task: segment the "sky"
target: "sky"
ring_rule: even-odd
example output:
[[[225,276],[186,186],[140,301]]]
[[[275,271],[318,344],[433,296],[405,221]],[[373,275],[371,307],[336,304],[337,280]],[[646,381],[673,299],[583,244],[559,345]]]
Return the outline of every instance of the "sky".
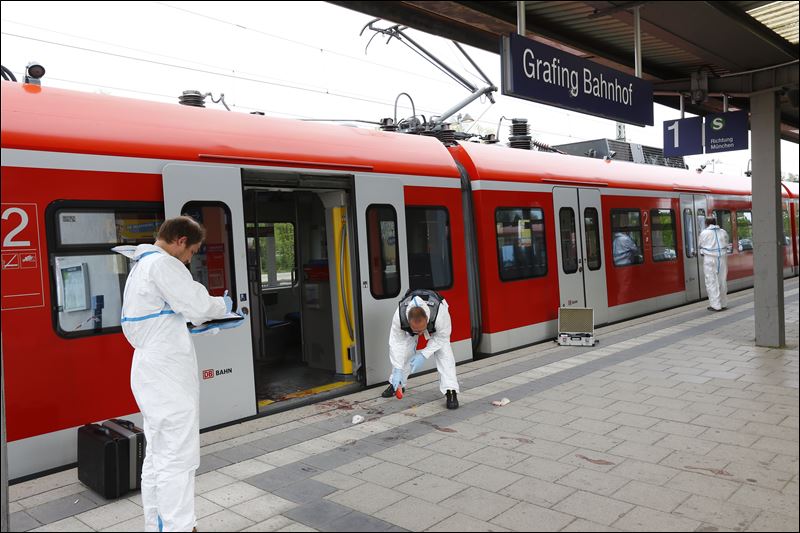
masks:
[[[437,115],[469,95],[466,90],[401,43],[378,36],[366,47],[373,32],[358,33],[373,17],[323,2],[2,2],[1,62],[21,80],[26,63],[36,60],[47,69],[42,85],[174,103],[185,89],[212,93],[215,99],[222,93],[233,112],[263,111],[266,115],[293,118],[364,120],[374,121],[394,115],[395,98],[403,91],[412,96],[418,114]],[[616,122],[500,95],[498,90],[493,106],[484,97],[461,110],[478,121],[462,127],[495,132],[500,118],[528,118],[534,140],[553,145],[616,136]],[[407,33],[455,70],[481,88],[485,83],[450,41],[411,29]],[[707,163],[706,171],[740,176],[748,168],[749,150],[685,157],[691,169]],[[653,127],[626,126],[627,141],[658,147],[663,146],[663,121],[681,117],[679,111],[655,104]],[[467,46],[463,47],[499,89],[501,83],[499,55]],[[798,145],[781,141],[781,171],[798,173]],[[398,118],[412,115],[408,98],[402,96],[398,103]],[[508,140],[508,123],[502,122],[500,141]],[[222,106],[207,99],[207,107]]]

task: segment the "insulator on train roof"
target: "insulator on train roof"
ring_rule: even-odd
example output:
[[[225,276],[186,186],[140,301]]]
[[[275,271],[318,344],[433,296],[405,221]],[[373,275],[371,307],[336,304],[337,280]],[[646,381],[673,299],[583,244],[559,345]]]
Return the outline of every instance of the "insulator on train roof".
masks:
[[[512,119],[512,123],[510,127],[510,134],[515,136],[524,135],[529,135],[530,129],[527,119],[523,118],[516,118]]]
[[[198,107],[205,107],[205,95],[195,90],[186,90],[179,98],[179,103],[182,105]]]
[[[456,134],[455,130],[449,129],[438,129],[436,130],[429,130],[421,132],[421,135],[434,137],[444,144],[448,146],[457,144],[455,138],[456,140]]]
[[[496,138],[495,134],[487,134],[486,136],[482,137],[481,138],[481,143],[484,144],[494,144],[498,143],[498,139]]]
[[[455,139],[455,130],[449,129],[443,129],[438,131],[437,137],[443,144],[448,145],[452,145],[456,144]]]
[[[530,129],[527,119],[521,118],[514,118],[510,127],[510,132],[508,146],[512,148],[531,150],[532,147],[531,142]]]
[[[395,124],[393,119],[388,117],[380,119],[380,124],[379,129],[382,131],[397,131],[398,129],[397,125]]]

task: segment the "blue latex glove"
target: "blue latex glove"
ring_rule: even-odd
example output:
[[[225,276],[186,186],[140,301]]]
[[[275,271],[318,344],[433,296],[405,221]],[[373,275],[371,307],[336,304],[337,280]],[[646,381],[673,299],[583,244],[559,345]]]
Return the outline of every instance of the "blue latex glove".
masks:
[[[402,383],[402,378],[403,374],[402,369],[395,368],[392,372],[390,379],[390,383],[396,391],[401,385]]]
[[[426,360],[424,356],[423,356],[421,352],[417,351],[410,361],[411,369],[411,374],[416,373],[422,366]]]
[[[232,300],[228,295],[228,290],[224,291],[223,299],[225,303],[226,307],[226,312],[229,313],[232,311],[233,304]]]

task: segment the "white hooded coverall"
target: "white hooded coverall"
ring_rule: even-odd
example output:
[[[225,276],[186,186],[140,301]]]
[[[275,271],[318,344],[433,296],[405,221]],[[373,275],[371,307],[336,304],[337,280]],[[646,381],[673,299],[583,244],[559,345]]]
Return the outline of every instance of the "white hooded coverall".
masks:
[[[456,374],[454,355],[450,343],[450,338],[452,327],[448,303],[443,299],[438,311],[435,323],[435,332],[430,335],[426,329],[423,333],[427,341],[426,347],[420,351],[426,360],[435,355],[436,366],[440,377],[440,390],[444,395],[448,389],[460,392]],[[389,350],[392,367],[403,370],[403,383],[406,383],[411,369],[410,360],[415,354],[418,341],[418,335],[412,335],[401,329],[400,316],[400,308],[394,313],[389,338]],[[407,314],[414,307],[422,307],[430,321],[430,309],[423,300],[416,296],[409,304],[407,308]],[[391,380],[391,373],[388,379]]]
[[[698,246],[703,259],[703,268],[705,281],[710,307],[719,310],[727,306],[727,254],[729,239],[727,232],[719,226],[709,225],[700,234],[698,240]]]
[[[160,515],[164,531],[191,531],[196,524],[194,500],[195,471],[199,465],[199,376],[194,346],[187,327],[187,321],[198,324],[226,315],[226,306],[222,297],[211,297],[203,285],[194,281],[189,271],[181,261],[155,245],[142,244],[131,254],[128,246],[116,250],[135,260],[125,286],[122,311],[122,328],[126,338],[135,349],[131,369],[131,389],[143,416],[143,427],[146,439],[146,453],[142,471],[141,492],[145,518],[145,531],[159,531],[158,520]]]

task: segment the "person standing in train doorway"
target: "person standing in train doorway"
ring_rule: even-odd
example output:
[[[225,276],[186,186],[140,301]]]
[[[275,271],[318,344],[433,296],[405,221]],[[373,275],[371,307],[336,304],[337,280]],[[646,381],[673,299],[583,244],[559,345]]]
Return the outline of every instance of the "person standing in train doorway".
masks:
[[[727,260],[729,237],[726,231],[717,225],[716,217],[706,217],[706,228],[699,234],[698,245],[700,253],[703,257],[703,268],[706,287],[709,299],[709,305],[707,309],[714,311],[720,311],[727,308]]]
[[[135,348],[131,371],[131,389],[142,414],[146,445],[145,458],[142,471],[141,491],[146,531],[196,531],[195,500],[195,472],[199,465],[199,380],[196,356],[187,321],[197,325],[223,317],[233,309],[231,297],[212,297],[203,285],[194,281],[186,265],[198,251],[205,236],[205,228],[190,217],[180,216],[166,221],[161,225],[154,245],[125,246],[114,248],[134,261],[124,289],[121,321],[125,338]]]
[[[389,337],[389,356],[393,369],[389,379],[390,384],[382,394],[383,398],[395,395],[401,399],[409,375],[417,372],[428,358],[434,355],[440,379],[440,390],[446,397],[446,405],[448,409],[457,409],[459,405],[457,395],[459,387],[456,375],[455,360],[450,341],[452,327],[448,304],[436,291],[425,289],[408,290],[399,304],[397,312],[394,313]],[[416,350],[420,334],[427,339],[427,345],[421,350]]]

